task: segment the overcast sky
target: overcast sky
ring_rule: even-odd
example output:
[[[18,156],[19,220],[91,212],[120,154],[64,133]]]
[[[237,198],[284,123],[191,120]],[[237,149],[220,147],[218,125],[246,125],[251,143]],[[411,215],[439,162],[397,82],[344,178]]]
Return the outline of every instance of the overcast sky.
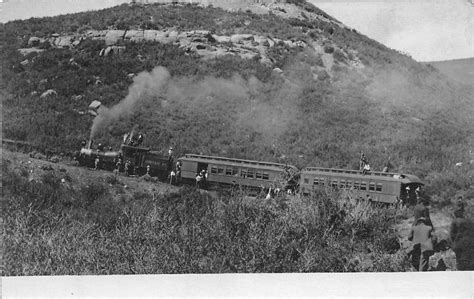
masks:
[[[474,57],[474,0],[415,0],[393,1],[385,0],[363,1],[351,1],[335,0],[331,1],[309,0],[314,4],[345,24],[356,29],[360,32],[392,48],[406,52],[418,61],[432,61]]]
[[[356,29],[360,32],[390,47],[407,53],[417,60],[422,61],[448,60],[461,58],[474,57],[474,0],[374,0],[370,1],[350,0],[308,0],[347,25]],[[35,16],[47,16],[87,10],[104,8],[126,2],[125,0],[0,0],[0,22],[16,19],[23,19]]]

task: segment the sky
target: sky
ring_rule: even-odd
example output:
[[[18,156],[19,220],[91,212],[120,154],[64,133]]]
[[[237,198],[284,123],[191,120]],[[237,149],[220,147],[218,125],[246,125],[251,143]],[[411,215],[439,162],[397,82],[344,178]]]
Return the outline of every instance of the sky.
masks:
[[[407,0],[399,1],[377,0],[370,1],[316,0],[309,0],[315,5],[345,24],[391,48],[407,53],[419,61],[435,61],[474,57],[474,0]]]
[[[474,0],[332,0],[307,0],[347,25],[391,48],[401,51],[410,55],[418,61],[438,61],[474,57]],[[125,2],[125,0],[0,0],[0,23],[15,19],[25,19],[33,16],[38,17],[105,8]]]

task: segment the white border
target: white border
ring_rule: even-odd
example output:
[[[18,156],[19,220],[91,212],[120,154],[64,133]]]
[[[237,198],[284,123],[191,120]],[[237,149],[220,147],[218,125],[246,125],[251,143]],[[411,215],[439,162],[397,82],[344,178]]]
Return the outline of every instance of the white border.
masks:
[[[459,272],[361,273],[348,274],[344,273],[330,274],[323,273],[301,274],[208,274],[162,275],[60,276],[20,277],[2,277],[2,298],[37,297],[193,297],[414,297],[443,297],[474,298],[474,271]]]

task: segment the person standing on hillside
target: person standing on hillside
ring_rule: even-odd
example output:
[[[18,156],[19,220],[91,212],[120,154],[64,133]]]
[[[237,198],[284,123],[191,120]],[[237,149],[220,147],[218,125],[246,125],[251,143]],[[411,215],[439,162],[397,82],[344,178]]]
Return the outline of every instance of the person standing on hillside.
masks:
[[[416,220],[415,225],[411,229],[408,239],[413,242],[413,246],[410,253],[412,257],[412,266],[418,271],[427,271],[428,267],[429,257],[434,254],[434,248],[433,244],[436,242],[436,238],[433,232],[433,227],[427,223],[426,218],[421,217]]]
[[[456,256],[456,265],[458,270],[473,270],[466,268],[466,260],[469,254],[466,250],[465,245],[461,240],[462,240],[466,232],[467,226],[467,221],[464,217],[464,205],[462,202],[458,202],[457,209],[454,213],[455,218],[452,222],[450,229],[450,236],[451,246]],[[472,251],[472,248],[467,249]]]

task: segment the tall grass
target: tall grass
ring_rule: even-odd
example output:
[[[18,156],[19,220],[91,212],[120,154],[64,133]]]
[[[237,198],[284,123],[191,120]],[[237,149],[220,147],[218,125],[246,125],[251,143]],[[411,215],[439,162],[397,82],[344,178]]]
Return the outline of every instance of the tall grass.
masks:
[[[184,273],[235,273],[381,271],[402,271],[405,257],[388,245],[394,236],[390,229],[395,212],[388,208],[377,208],[362,202],[356,202],[330,190],[323,191],[311,197],[277,198],[269,200],[251,199],[238,193],[216,199],[191,187],[183,187],[179,192],[155,198],[145,193],[130,201],[114,199],[107,184],[98,182],[92,185],[68,187],[60,183],[54,172],[47,173],[40,182],[29,181],[4,162],[4,186],[5,194],[2,203],[4,213],[5,275],[46,275]]]

